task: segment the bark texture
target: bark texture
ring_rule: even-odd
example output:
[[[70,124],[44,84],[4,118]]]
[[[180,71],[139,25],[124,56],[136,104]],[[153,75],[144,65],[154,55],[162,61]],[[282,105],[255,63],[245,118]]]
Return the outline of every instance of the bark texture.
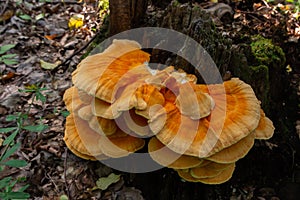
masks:
[[[109,4],[110,12],[110,21],[109,34],[112,35],[134,28],[139,26],[142,19],[145,14],[147,7],[147,0],[112,0],[114,1],[110,1],[110,6]]]

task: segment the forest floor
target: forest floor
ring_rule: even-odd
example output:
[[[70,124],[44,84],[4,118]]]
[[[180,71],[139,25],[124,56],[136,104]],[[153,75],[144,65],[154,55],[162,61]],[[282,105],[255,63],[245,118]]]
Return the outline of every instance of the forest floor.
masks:
[[[30,186],[24,191],[30,194],[30,199],[148,199],[152,195],[147,194],[151,189],[146,190],[143,186],[136,185],[133,180],[141,180],[145,175],[137,175],[118,172],[98,162],[85,161],[73,155],[67,148],[63,140],[65,119],[67,112],[62,97],[65,90],[71,86],[71,74],[88,48],[88,44],[102,27],[104,13],[100,16],[97,1],[79,2],[75,0],[60,0],[42,1],[34,0],[18,1],[0,0],[0,110],[0,128],[6,128],[19,126],[19,129],[6,129],[7,133],[0,133],[0,193],[9,193],[11,189],[15,191],[26,185]],[[284,50],[287,59],[286,63],[289,82],[292,90],[300,96],[300,16],[295,11],[297,5],[291,4],[272,4],[262,0],[255,3],[241,3],[229,4],[234,12],[232,21],[223,22],[215,16],[214,19],[217,27],[223,35],[232,39],[234,43],[239,43],[241,30],[251,35],[259,34],[270,39]],[[218,186],[212,190],[227,189],[217,199],[233,199],[292,199],[296,196],[300,197],[300,162],[299,149],[300,123],[299,106],[293,110],[298,114],[298,119],[293,119],[294,129],[289,131],[291,143],[285,142],[286,147],[278,148],[277,140],[271,140],[267,145],[270,151],[274,149],[272,155],[279,153],[272,160],[274,171],[269,173],[269,177],[279,172],[281,174],[275,177],[278,181],[259,183],[254,180],[245,182],[239,182],[241,173],[253,173],[249,168],[252,161],[257,162],[254,158],[264,149],[259,146],[250,152],[249,159],[239,166],[231,181],[224,186]],[[10,148],[5,142],[17,130],[17,134],[11,144],[20,143],[21,147],[13,152],[10,158],[25,160],[27,164],[23,167],[15,167],[3,166],[3,154]],[[97,180],[112,173],[121,174],[118,182],[110,185],[108,189],[104,190],[97,189]],[[72,16],[79,28],[71,27],[67,24]],[[12,177],[5,187],[1,181],[8,177]],[[208,2],[200,4],[204,9],[212,5]],[[2,49],[6,45],[12,45],[9,50]],[[19,180],[15,186],[12,180]],[[249,166],[242,172],[243,167]],[[166,171],[168,176],[173,174]],[[25,181],[20,177],[26,177]],[[84,19],[79,21],[83,15]]]

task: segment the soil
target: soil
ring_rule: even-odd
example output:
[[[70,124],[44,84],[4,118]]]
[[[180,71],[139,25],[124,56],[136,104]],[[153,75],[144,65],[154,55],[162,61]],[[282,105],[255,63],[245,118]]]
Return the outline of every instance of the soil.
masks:
[[[16,55],[17,64],[6,64],[0,61],[0,128],[15,126],[14,122],[6,121],[7,116],[19,113],[26,113],[28,117],[24,125],[29,125],[42,123],[48,125],[48,129],[37,133],[23,130],[16,136],[16,141],[21,143],[21,148],[12,157],[28,161],[28,166],[20,168],[6,167],[0,174],[0,180],[9,176],[16,177],[26,177],[27,181],[17,184],[16,189],[22,185],[29,184],[27,191],[32,199],[62,199],[66,197],[70,199],[171,199],[226,199],[235,200],[258,199],[275,199],[290,200],[297,199],[300,195],[300,119],[299,115],[300,75],[300,17],[295,14],[292,4],[285,4],[283,0],[270,3],[266,1],[218,1],[228,4],[234,14],[229,16],[211,13],[217,29],[223,36],[232,40],[233,45],[242,44],[250,37],[257,34],[269,39],[282,48],[286,56],[286,73],[285,78],[286,86],[281,106],[271,112],[277,114],[269,117],[276,122],[275,135],[268,141],[257,141],[247,156],[238,162],[232,178],[226,183],[219,185],[206,185],[198,183],[191,183],[181,180],[175,171],[166,168],[153,172],[138,174],[132,174],[116,171],[98,162],[87,161],[77,157],[68,150],[63,140],[66,108],[61,98],[65,90],[71,86],[71,74],[84,55],[94,47],[90,43],[105,37],[106,23],[105,12],[100,16],[97,1],[56,0],[48,1],[29,0],[19,1],[0,0],[0,46],[15,44],[7,53]],[[121,174],[119,182],[110,185],[108,189],[102,190],[95,188],[98,178],[107,176],[112,173]],[[34,100],[34,93],[21,91],[34,87],[47,89],[40,92],[46,97],[46,101]],[[84,16],[83,25],[77,28],[68,26],[69,19],[73,16],[80,14]],[[149,16],[161,14],[165,8],[157,5],[150,5],[147,12]],[[206,1],[194,2],[205,9],[215,6],[210,2]],[[4,149],[2,143],[10,133],[0,133],[0,150],[2,155]]]

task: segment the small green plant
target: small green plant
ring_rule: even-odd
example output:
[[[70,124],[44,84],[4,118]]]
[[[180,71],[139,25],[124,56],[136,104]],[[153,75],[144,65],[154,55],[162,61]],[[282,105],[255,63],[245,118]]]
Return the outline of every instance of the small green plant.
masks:
[[[27,180],[24,178],[19,178],[16,180],[12,180],[12,177],[7,177],[0,180],[0,191],[4,190],[2,191],[4,192],[0,192],[0,198],[4,200],[15,199],[27,199],[31,196],[28,193],[24,192],[28,187],[30,185],[26,185],[20,188],[16,191],[13,191],[14,186],[18,183]]]
[[[26,86],[26,88],[22,90],[19,90],[19,92],[32,93],[34,94],[33,100],[38,100],[36,101],[40,100],[43,103],[47,102],[46,101],[46,96],[42,94],[42,91],[49,90],[46,88],[40,87],[37,85],[28,85],[30,86]]]
[[[11,49],[15,47],[15,44],[7,44],[9,45],[4,45],[0,47],[0,63],[3,63],[7,65],[12,65],[17,64],[17,60],[16,58],[17,54],[4,54],[6,53]]]
[[[0,156],[0,172],[4,170],[6,166],[13,167],[23,167],[27,165],[26,161],[18,159],[10,159],[11,156],[21,147],[21,143],[15,143],[14,140],[18,133],[19,133],[23,130],[34,132],[40,132],[48,128],[48,126],[43,124],[31,125],[24,125],[24,123],[28,118],[28,114],[19,113],[16,115],[9,115],[6,117],[6,121],[11,122],[15,122],[16,125],[12,127],[0,128],[1,133],[12,133],[3,141],[2,145],[4,148]],[[29,193],[24,192],[29,185],[28,184],[22,187],[16,191],[13,190],[15,185],[20,182],[27,180],[22,177],[15,180],[10,176],[3,178],[0,182],[0,199],[25,199],[29,198]]]
[[[48,126],[42,123],[28,125],[26,122],[28,121],[28,114],[30,110],[30,106],[27,113],[18,113],[14,115],[7,115],[5,120],[16,125],[14,126],[4,128],[0,128],[0,133],[8,134],[10,133],[2,143],[1,146],[3,147],[1,152],[0,159],[0,172],[4,170],[7,167],[13,167],[17,168],[26,166],[27,162],[24,160],[11,158],[16,151],[21,147],[21,143],[15,143],[15,139],[18,134],[22,131],[26,130],[32,132],[41,132],[48,128]],[[16,180],[9,176],[0,180],[0,199],[8,200],[11,199],[26,199],[30,197],[29,193],[24,192],[29,186],[28,184],[22,187],[17,190],[15,189],[15,185],[26,180],[24,177],[18,178]],[[42,104],[46,102],[46,96],[42,94],[42,91],[47,90],[47,88],[42,88],[35,85],[27,86],[25,90],[19,90],[22,92],[26,92],[33,93],[33,101],[41,100]]]
[[[286,0],[286,2],[293,4],[295,6],[294,11],[295,13],[300,12],[300,0]]]

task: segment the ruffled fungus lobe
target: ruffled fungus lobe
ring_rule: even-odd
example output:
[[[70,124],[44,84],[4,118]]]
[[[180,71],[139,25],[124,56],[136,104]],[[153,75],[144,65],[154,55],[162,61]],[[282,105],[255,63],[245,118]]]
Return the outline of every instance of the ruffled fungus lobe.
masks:
[[[156,137],[152,137],[149,142],[148,147],[149,153],[153,160],[154,160],[161,165],[164,166],[175,169],[186,169],[198,166],[202,163],[203,160],[197,157],[190,156],[184,155],[179,154],[171,150],[161,143]]]
[[[80,118],[72,114],[67,117],[66,124],[65,135],[64,139],[69,149],[76,155],[82,158],[87,159],[94,160],[98,159],[98,157],[102,159],[111,157],[116,158],[126,156],[140,149],[144,146],[144,139],[136,138],[126,134],[119,129],[113,134],[107,137],[99,134],[90,128],[88,123]]]
[[[125,82],[133,76],[140,76],[140,79],[133,82],[125,87],[120,88],[115,96],[115,101],[112,103],[108,103],[102,100],[96,98],[92,103],[92,110],[94,115],[110,119],[116,119],[121,115],[123,111],[127,111],[133,108],[137,110],[147,110],[151,105],[156,104],[164,104],[164,97],[159,91],[158,87],[152,85],[146,84],[145,80],[153,76],[149,72],[147,68],[143,66],[140,66],[130,71],[120,79],[122,83],[125,78]],[[138,69],[143,69],[139,71]],[[139,74],[136,72],[138,70]]]
[[[139,66],[145,65],[144,63],[149,61],[150,55],[144,51],[140,50],[141,46],[137,42],[128,40],[113,40],[113,43],[102,53],[97,54],[90,56],[81,61],[77,68],[72,75],[72,80],[75,86],[81,90],[85,91],[86,93],[109,103],[115,102],[115,95],[118,89],[123,87],[139,79],[139,78],[145,74],[138,74],[136,73],[134,77],[130,77],[130,79],[119,81],[127,72]]]
[[[183,179],[193,182],[201,182],[207,184],[219,184],[229,180],[234,171],[235,163],[246,155],[252,147],[255,139],[268,139],[274,134],[274,128],[271,120],[266,117],[251,87],[236,77],[221,84],[196,84],[197,80],[196,76],[170,66],[162,70],[152,69],[148,66],[149,54],[141,50],[141,46],[136,41],[124,40],[115,40],[104,52],[88,57],[82,61],[72,75],[74,86],[66,90],[63,99],[70,114],[66,120],[66,126],[64,139],[68,148],[79,157],[91,160],[124,157],[143,148],[145,144],[143,137],[151,137],[148,144],[148,151],[153,160],[161,165],[176,170]]]
[[[199,119],[205,117],[206,117],[210,114],[213,109],[215,105],[214,101],[211,96],[210,96],[206,93],[204,93],[198,89],[196,84],[191,83],[187,83],[179,86],[179,95],[178,95],[176,100],[176,104],[180,111],[183,115],[186,115],[191,117],[191,119]]]
[[[247,155],[247,154],[250,150],[254,144],[255,135],[254,132],[247,136],[236,143],[226,148],[225,148],[218,152],[206,158],[207,159],[211,161],[213,161],[217,163],[232,163],[237,161]]]
[[[156,113],[163,113],[167,115],[166,123],[162,124],[160,118],[165,115],[161,114],[152,116],[149,122],[151,129],[159,140],[177,153],[185,152],[186,155],[201,157],[207,157],[221,151],[221,150],[234,144],[251,133],[258,125],[260,117],[260,107],[259,102],[250,86],[238,79],[232,79],[221,84],[206,86],[207,85],[198,86],[202,92],[208,93],[212,98],[215,103],[215,106],[208,117],[202,118],[198,120],[193,120],[181,114],[179,110],[174,106],[170,104],[165,104],[164,109]],[[187,147],[182,144],[191,144]],[[195,131],[195,127],[198,122],[198,124]]]
[[[80,108],[77,113],[75,112],[80,118],[88,122],[89,126],[96,132],[101,135],[111,135],[116,132],[117,128],[116,122],[113,120],[95,116],[92,114],[91,107],[90,105],[87,105]]]
[[[102,137],[104,138],[100,141],[101,149],[104,154],[112,158],[118,158],[122,157],[127,156],[131,153],[132,153],[144,147],[145,143],[144,139],[134,137],[123,132],[122,130],[118,129],[113,135],[106,137]]]
[[[78,117],[74,116],[74,114],[70,114],[66,119],[66,124],[64,140],[71,151],[78,156],[83,158],[86,159],[96,160],[96,157],[103,155],[100,144],[101,136],[97,134],[94,133],[89,127],[88,123]]]
[[[268,139],[272,137],[275,129],[271,120],[265,116],[265,114],[261,108],[260,114],[261,113],[260,121],[259,122],[258,127],[254,130],[255,139]]]
[[[117,125],[115,121],[113,120],[108,119],[94,116],[88,121],[90,128],[91,128],[96,132],[99,134],[104,136],[104,135],[108,136],[114,134],[117,130]]]
[[[201,166],[201,165],[197,167],[197,166],[190,169],[190,173],[193,177],[198,179],[209,178],[215,177],[217,176],[223,171],[232,165],[232,163],[228,164],[221,164],[213,162],[210,163],[204,166]]]
[[[145,118],[141,116],[136,114],[134,109],[131,109],[131,110],[123,112],[121,116],[121,117],[116,120],[118,124],[118,125],[123,127],[124,125],[120,123],[125,123],[125,126],[135,134],[139,136],[146,137],[151,136],[152,134],[148,125],[148,120]]]
[[[234,171],[235,165],[235,163],[233,163],[229,165],[224,169],[219,171],[217,170],[206,169],[209,171],[205,171],[201,172],[201,176],[206,177],[204,176],[209,176],[206,178],[197,178],[192,175],[194,173],[191,173],[191,169],[177,170],[177,172],[181,178],[190,182],[201,182],[207,184],[219,184],[223,183],[227,181],[231,178]]]
[[[63,100],[65,103],[66,107],[69,112],[71,112],[75,111],[79,109],[85,105],[81,100],[79,97],[77,88],[75,88],[74,86],[66,90],[63,96]]]

